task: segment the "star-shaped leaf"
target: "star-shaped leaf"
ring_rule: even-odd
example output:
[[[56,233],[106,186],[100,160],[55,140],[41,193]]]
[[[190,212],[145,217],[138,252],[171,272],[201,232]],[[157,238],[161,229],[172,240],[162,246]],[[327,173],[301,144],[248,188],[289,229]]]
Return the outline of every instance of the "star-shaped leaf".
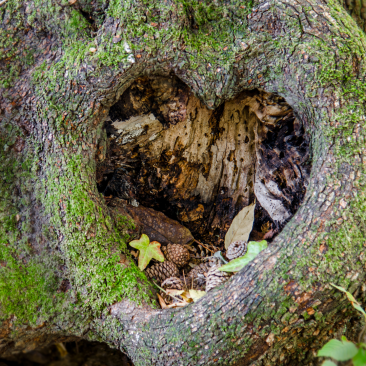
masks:
[[[160,249],[161,244],[156,241],[150,242],[149,238],[146,234],[142,234],[141,238],[139,240],[135,240],[129,243],[132,247],[139,250],[138,267],[142,270],[144,270],[152,258],[164,263],[164,256]]]

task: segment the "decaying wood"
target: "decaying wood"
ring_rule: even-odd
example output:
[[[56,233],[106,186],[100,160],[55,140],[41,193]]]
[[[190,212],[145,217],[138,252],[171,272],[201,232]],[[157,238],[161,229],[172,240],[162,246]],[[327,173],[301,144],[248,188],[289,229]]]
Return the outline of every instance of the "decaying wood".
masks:
[[[184,245],[193,243],[194,238],[188,229],[176,221],[169,218],[162,213],[149,208],[144,207],[140,205],[137,207],[129,204],[125,201],[119,199],[115,199],[109,204],[119,213],[126,217],[130,217],[138,228],[138,232],[148,235],[150,241],[157,241],[163,245],[166,245],[170,243],[174,243]]]
[[[176,78],[138,78],[111,109],[112,118],[107,125],[109,148],[105,159],[96,172],[100,182],[105,181],[103,189],[106,195],[112,194],[127,198],[162,211],[176,218],[194,233],[213,243],[217,242],[217,235],[222,241],[235,215],[243,208],[257,199],[262,211],[257,227],[268,220],[276,225],[285,223],[297,209],[305,193],[310,171],[309,144],[302,125],[283,98],[261,91],[245,92],[225,103],[216,110],[210,110]]]

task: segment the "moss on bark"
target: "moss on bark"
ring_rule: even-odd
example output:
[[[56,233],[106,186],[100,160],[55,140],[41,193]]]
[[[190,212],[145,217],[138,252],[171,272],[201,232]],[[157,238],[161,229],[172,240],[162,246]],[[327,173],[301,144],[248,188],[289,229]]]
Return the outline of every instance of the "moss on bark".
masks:
[[[68,2],[8,0],[0,9],[1,59],[5,60],[1,75],[2,85],[10,89],[1,95],[2,123],[8,127],[2,131],[2,215],[0,280],[6,285],[0,288],[1,318],[4,328],[7,319],[15,314],[20,324],[49,322],[38,332],[76,335],[107,341],[128,352],[137,365],[156,364],[227,364],[228,354],[232,364],[272,364],[311,359],[313,350],[330,337],[329,329],[343,327],[345,319],[351,316],[346,304],[329,289],[329,280],[357,292],[365,276],[363,247],[365,235],[364,217],[365,201],[364,168],[365,74],[365,36],[337,1],[284,2],[267,1],[243,2],[166,1],[130,2],[110,1],[108,10],[101,12],[103,2],[82,1],[79,6],[90,11],[98,27],[97,34],[79,10]],[[116,222],[96,190],[94,157],[101,137],[101,126],[110,106],[138,75],[175,71],[211,109],[243,89],[261,88],[284,96],[305,124],[312,139],[314,159],[312,180],[304,204],[271,248],[223,287],[186,309],[166,312],[134,309],[131,316],[127,306],[108,315],[109,306],[129,297],[141,302],[149,301],[149,290],[144,275],[116,253],[125,253],[129,222]],[[68,280],[73,288],[64,294],[60,288],[62,280]],[[24,338],[26,333],[14,333],[6,341]],[[17,51],[25,38],[30,40],[22,53]],[[21,78],[17,81],[12,70],[15,65]],[[25,140],[23,148],[18,147],[20,139]]]

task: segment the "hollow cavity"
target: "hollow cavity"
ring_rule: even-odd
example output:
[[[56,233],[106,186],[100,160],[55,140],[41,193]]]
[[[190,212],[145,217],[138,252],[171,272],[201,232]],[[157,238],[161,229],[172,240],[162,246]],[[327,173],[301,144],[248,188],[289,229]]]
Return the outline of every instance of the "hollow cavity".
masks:
[[[106,153],[98,155],[97,174],[98,189],[107,197],[118,197],[135,206],[139,204],[162,212],[189,228],[196,238],[220,246],[233,219],[242,208],[256,201],[255,221],[251,239],[258,240],[270,231],[274,236],[296,212],[305,194],[310,170],[309,142],[301,122],[283,98],[260,90],[245,91],[233,99],[226,102],[215,110],[209,110],[177,77],[145,77],[137,79],[125,92],[120,99],[110,110],[110,117],[106,124]]]

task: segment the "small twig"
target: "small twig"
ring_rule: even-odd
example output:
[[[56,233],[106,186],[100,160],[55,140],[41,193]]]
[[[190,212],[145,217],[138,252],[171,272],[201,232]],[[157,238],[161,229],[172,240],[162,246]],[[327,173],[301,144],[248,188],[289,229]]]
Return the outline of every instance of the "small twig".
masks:
[[[184,270],[183,271],[183,276],[186,288],[188,288],[188,286],[187,286],[185,277]]]
[[[212,253],[216,253],[210,249],[204,245],[204,244],[200,242],[195,239],[194,240],[195,242],[201,245],[206,249],[210,251]]]
[[[0,6],[6,3],[7,1],[8,0],[4,0],[0,1]]]
[[[182,302],[182,300],[177,298],[174,296],[168,293],[162,288],[159,286],[153,281],[154,284],[162,291],[167,295],[171,297],[180,302]]]

